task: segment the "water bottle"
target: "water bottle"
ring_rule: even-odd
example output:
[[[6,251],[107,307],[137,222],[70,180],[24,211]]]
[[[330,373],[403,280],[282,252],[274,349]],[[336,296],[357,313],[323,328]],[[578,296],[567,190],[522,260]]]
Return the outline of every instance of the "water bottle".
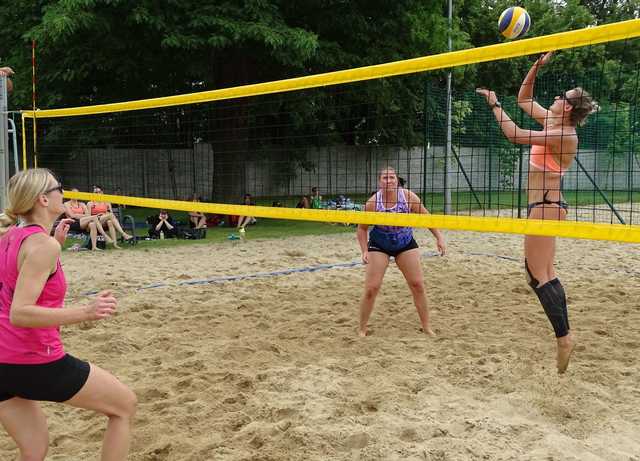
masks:
[[[162,231],[160,231],[160,239],[163,240],[165,239],[164,232]]]

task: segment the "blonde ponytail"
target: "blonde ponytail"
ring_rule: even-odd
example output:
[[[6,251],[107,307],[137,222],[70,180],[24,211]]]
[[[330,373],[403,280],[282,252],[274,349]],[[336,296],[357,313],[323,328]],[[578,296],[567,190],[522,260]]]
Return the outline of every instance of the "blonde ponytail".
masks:
[[[0,236],[4,235],[8,230],[12,226],[16,224],[17,220],[17,216],[8,209],[5,209],[4,212],[0,214]]]
[[[27,215],[34,207],[40,195],[44,193],[50,185],[53,174],[47,169],[37,168],[22,171],[14,175],[9,181],[7,188],[7,205],[0,217],[0,236],[4,235],[10,227],[16,224],[18,217]]]

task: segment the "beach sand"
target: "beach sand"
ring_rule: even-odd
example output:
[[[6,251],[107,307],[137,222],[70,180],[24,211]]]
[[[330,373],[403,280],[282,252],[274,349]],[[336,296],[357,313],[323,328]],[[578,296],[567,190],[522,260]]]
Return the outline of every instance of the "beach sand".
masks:
[[[139,399],[130,460],[640,460],[640,308],[640,252],[637,245],[571,240],[559,240],[557,270],[568,294],[572,328],[579,342],[566,376],[555,372],[555,339],[544,313],[523,275],[521,236],[447,232],[449,254],[444,258],[433,256],[435,244],[427,231],[417,230],[436,339],[422,335],[409,291],[396,266],[389,267],[370,324],[370,337],[357,337],[358,305],[365,273],[361,265],[270,275],[264,273],[360,261],[354,234],[253,241],[248,229],[248,241],[190,245],[165,249],[111,250],[100,253],[64,253],[63,262],[69,283],[68,304],[87,301],[87,292],[112,288],[120,299],[118,316],[106,321],[62,328],[66,351],[109,370],[134,389]],[[49,460],[98,460],[106,418],[59,404],[43,404],[50,428]],[[14,443],[0,430],[0,460],[16,459]],[[256,277],[224,282],[186,285],[195,280],[252,274]]]

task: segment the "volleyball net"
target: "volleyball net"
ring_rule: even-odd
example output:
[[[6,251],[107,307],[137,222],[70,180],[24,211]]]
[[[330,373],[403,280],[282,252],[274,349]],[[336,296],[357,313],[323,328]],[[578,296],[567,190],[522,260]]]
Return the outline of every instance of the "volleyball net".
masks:
[[[638,104],[640,61],[640,19],[619,23],[408,60],[291,79],[147,100],[22,113],[23,165],[52,168],[67,188],[75,187],[84,192],[66,194],[82,200],[98,198],[86,192],[98,184],[109,194],[103,198],[131,206],[286,219],[413,226],[640,242],[640,122]],[[601,106],[578,131],[580,142],[575,162],[562,178],[562,192],[570,207],[566,223],[526,219],[530,147],[507,142],[485,100],[474,93],[474,87],[489,87],[497,93],[504,108],[522,128],[540,129],[516,104],[519,84],[536,57],[548,50],[561,50],[536,79],[535,99],[546,107],[572,87],[584,87]],[[362,212],[363,204],[378,187],[378,172],[392,166],[410,191],[416,192],[432,215],[407,215]],[[294,208],[315,198],[321,209]],[[245,207],[240,204],[247,193],[260,206]],[[451,91],[447,88],[447,73],[454,75]],[[203,201],[196,204],[190,200],[195,195]]]

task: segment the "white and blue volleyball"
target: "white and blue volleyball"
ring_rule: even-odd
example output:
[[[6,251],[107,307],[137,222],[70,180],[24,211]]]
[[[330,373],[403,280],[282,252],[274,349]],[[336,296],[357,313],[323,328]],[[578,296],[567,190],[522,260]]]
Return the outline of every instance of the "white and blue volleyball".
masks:
[[[508,39],[515,39],[524,36],[528,31],[531,24],[530,16],[524,8],[515,6],[517,7],[511,7],[505,10],[501,15],[498,22],[499,26],[499,32]]]

